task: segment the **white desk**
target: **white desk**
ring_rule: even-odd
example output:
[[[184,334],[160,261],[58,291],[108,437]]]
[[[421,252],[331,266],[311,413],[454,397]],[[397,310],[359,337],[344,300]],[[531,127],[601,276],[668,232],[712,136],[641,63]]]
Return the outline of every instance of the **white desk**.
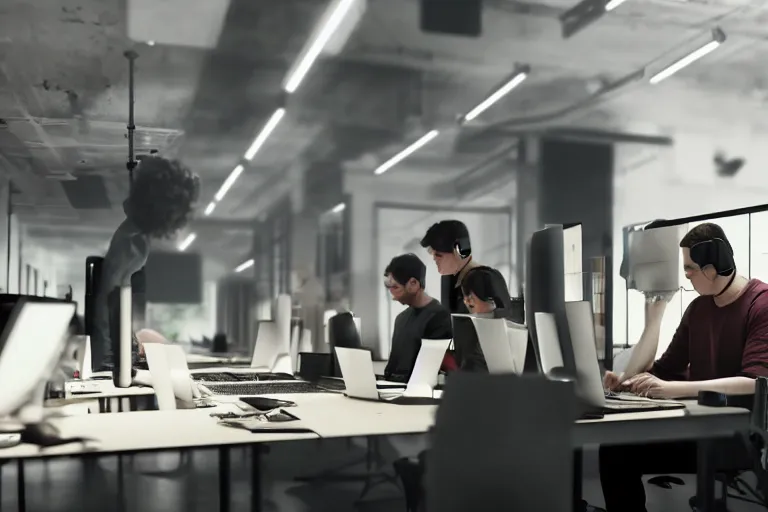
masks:
[[[90,401],[88,408],[89,412],[93,414],[101,412],[127,412],[136,410],[140,401],[154,401],[154,388],[141,386],[133,386],[126,388],[115,387],[112,380],[98,380],[86,381],[90,389],[96,388],[99,392],[89,393],[77,393],[82,387],[78,380],[65,382],[65,400]]]

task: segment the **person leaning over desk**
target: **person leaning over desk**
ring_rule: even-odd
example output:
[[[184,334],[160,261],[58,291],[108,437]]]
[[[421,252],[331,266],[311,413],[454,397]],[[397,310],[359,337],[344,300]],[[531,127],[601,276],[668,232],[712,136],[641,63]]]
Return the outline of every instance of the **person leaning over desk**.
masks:
[[[756,279],[749,279],[738,274],[734,264],[733,250],[721,226],[706,222],[691,229],[681,240],[684,273],[699,296],[687,308],[669,346],[662,356],[654,362],[663,313],[670,296],[648,296],[646,327],[634,349],[626,370],[621,376],[607,371],[603,380],[607,390],[624,390],[651,397],[672,399],[697,396],[699,391],[710,391],[728,394],[751,394],[755,392],[755,377],[768,377],[768,285]],[[696,445],[693,441],[645,445],[607,446],[600,448],[600,474],[607,512],[644,512],[646,508],[642,474],[691,473],[696,471]],[[716,451],[728,455],[728,460],[744,461],[746,466],[750,460],[741,439],[726,439],[718,442]]]
[[[422,339],[452,339],[451,317],[447,309],[425,292],[426,266],[415,254],[405,254],[393,258],[385,270],[385,286],[394,300],[406,306],[406,310],[398,314],[395,321],[389,358],[384,373],[386,380],[398,382],[407,382],[410,378],[420,349]]]
[[[95,371],[111,370],[116,364],[115,358],[119,353],[119,342],[115,319],[119,318],[119,287],[146,264],[152,239],[171,238],[187,224],[193,213],[200,189],[199,178],[181,163],[154,156],[143,157],[136,169],[129,196],[124,202],[123,207],[126,217],[114,233],[102,264],[101,279],[94,307],[94,330],[91,343],[92,365]],[[134,335],[134,358],[141,349],[142,341]],[[148,334],[142,337],[151,338],[155,336]]]

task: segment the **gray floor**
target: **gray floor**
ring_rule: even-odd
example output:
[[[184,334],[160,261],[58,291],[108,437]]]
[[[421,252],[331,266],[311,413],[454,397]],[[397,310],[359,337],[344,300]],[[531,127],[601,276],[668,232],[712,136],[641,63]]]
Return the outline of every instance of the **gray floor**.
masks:
[[[218,452],[209,450],[196,452],[192,455],[190,465],[178,472],[180,457],[178,453],[142,455],[124,459],[124,478],[125,508],[121,508],[118,498],[117,457],[106,457],[90,468],[78,460],[62,459],[45,462],[29,462],[25,464],[27,512],[102,511],[106,510],[138,512],[206,512],[218,510]],[[399,488],[386,483],[374,489],[367,498],[369,502],[355,505],[362,487],[362,483],[315,485],[293,482],[295,476],[313,474],[323,469],[317,461],[324,461],[323,466],[332,466],[362,457],[365,453],[362,441],[325,440],[288,444],[275,444],[264,457],[265,473],[263,483],[265,511],[299,511],[336,512],[357,510],[365,512],[405,511]],[[250,466],[249,451],[235,448],[231,454],[232,512],[250,510]],[[670,490],[649,487],[649,511],[688,511],[687,500],[695,491],[690,477],[687,486]],[[17,474],[15,463],[3,467],[2,492],[2,511],[17,511]],[[593,452],[585,456],[585,474],[584,497],[592,503],[601,506],[602,498],[596,475],[596,462]],[[392,460],[406,449],[418,449],[418,444],[400,438],[383,447],[382,452],[387,460]],[[732,501],[729,509],[733,512],[752,512],[761,508]]]

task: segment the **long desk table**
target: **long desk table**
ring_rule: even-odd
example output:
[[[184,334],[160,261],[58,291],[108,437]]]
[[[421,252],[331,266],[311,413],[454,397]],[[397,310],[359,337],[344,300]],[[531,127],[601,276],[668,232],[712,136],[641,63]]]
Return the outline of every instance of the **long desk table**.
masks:
[[[85,456],[101,454],[120,454],[179,449],[192,449],[216,447],[220,449],[220,482],[222,486],[221,511],[228,510],[228,447],[324,438],[381,436],[425,433],[433,426],[436,406],[405,406],[350,399],[340,394],[318,394],[275,395],[275,397],[294,401],[298,406],[289,410],[298,417],[302,425],[312,430],[316,434],[253,433],[220,425],[210,414],[212,409],[134,412],[119,414],[87,415],[52,419],[64,436],[81,436],[93,440],[84,444],[75,444],[43,449],[28,444],[0,450],[0,459],[17,460],[65,456]],[[686,409],[609,415],[602,419],[577,421],[573,433],[573,448],[597,444],[628,444],[667,441],[693,440],[702,441],[702,450],[708,450],[707,439],[729,436],[750,429],[748,410],[733,408],[708,408],[690,401]],[[704,474],[699,473],[698,490],[705,497],[703,512],[708,512],[709,494],[714,501],[714,487],[707,484],[712,476],[712,469],[704,463]],[[254,450],[253,510],[259,510],[258,451]],[[235,401],[236,397],[217,397],[224,401]],[[223,402],[220,408],[234,407]]]

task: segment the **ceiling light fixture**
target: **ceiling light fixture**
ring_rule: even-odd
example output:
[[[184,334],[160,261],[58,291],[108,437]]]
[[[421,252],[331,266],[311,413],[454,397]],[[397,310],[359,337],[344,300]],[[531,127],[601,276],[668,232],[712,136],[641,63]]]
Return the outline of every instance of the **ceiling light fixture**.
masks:
[[[234,271],[237,273],[241,272],[253,266],[255,262],[254,259],[250,259],[237,266]]]
[[[415,142],[387,161],[378,167],[373,173],[377,175],[381,175],[423,147],[439,135],[439,130],[432,130],[423,136]]]
[[[178,250],[183,252],[184,251],[194,242],[197,236],[196,233],[189,233],[184,239],[178,246]]]
[[[310,45],[303,53],[298,63],[289,74],[284,86],[285,91],[290,94],[295,92],[326,45],[340,25],[356,1],[357,0],[333,0],[323,17],[325,20]]]
[[[627,0],[610,0],[606,3],[605,7],[605,11],[611,11],[613,10],[625,2]]]
[[[529,66],[520,66],[506,82],[484,100],[466,114],[463,118],[463,122],[468,122],[475,119],[489,108],[499,101],[524,81],[527,77],[530,71]]]
[[[726,39],[726,35],[721,29],[716,27],[712,31],[712,40],[665,68],[651,77],[649,81],[653,85],[657,84],[707,55],[717,49]]]
[[[213,212],[216,206],[216,202],[215,201],[211,201],[207,206],[204,211],[204,215],[208,216],[209,215]]]
[[[245,159],[249,161],[253,159],[284,116],[287,111],[283,108],[278,108],[272,115],[252,144],[245,153]]]
[[[345,210],[346,205],[344,204],[346,203],[339,203],[338,205],[334,206],[331,210],[332,213],[339,213]]]
[[[237,165],[227,178],[215,195],[215,201],[219,202],[221,201],[237,179],[244,170],[243,165]]]

